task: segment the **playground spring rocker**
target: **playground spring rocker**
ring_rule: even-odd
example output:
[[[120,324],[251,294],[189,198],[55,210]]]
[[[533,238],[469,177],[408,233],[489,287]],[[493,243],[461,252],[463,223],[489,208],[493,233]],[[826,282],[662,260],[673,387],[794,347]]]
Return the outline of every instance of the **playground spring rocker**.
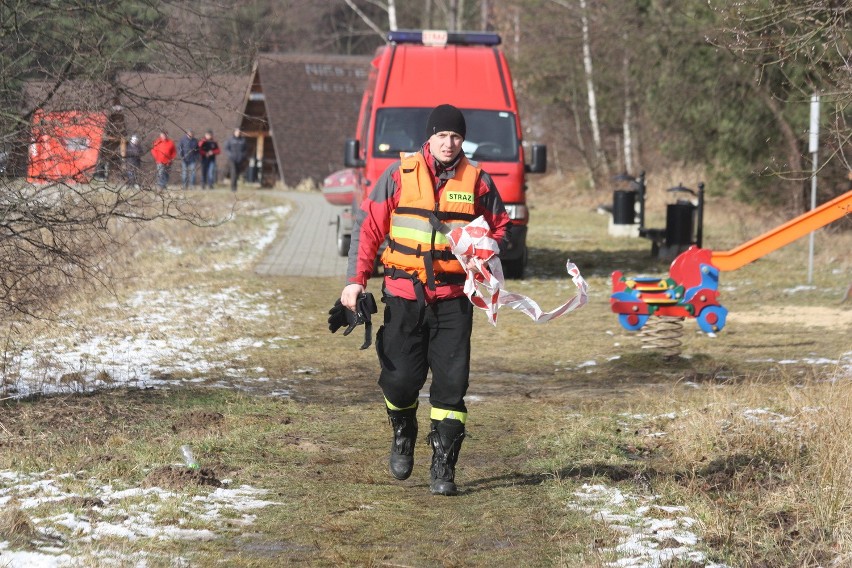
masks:
[[[618,315],[619,322],[627,331],[639,331],[644,348],[658,349],[667,359],[677,357],[680,353],[683,319],[694,318],[702,331],[710,335],[720,332],[725,326],[728,310],[720,304],[718,291],[720,272],[735,270],[780,248],[832,222],[852,213],[852,190],[839,196],[731,250],[720,252],[702,248],[701,238],[701,219],[703,211],[703,185],[699,184],[698,203],[694,212],[698,218],[697,229],[692,243],[672,261],[668,277],[638,276],[625,276],[620,270],[611,274],[612,285],[611,310]],[[644,229],[644,173],[634,182],[640,199],[640,220],[639,235],[652,240],[652,253],[656,256],[669,252],[681,242],[669,242],[669,238],[677,235],[669,226],[670,222],[677,223],[677,233],[683,235],[683,217],[676,217],[673,222],[671,204],[667,216],[667,230]],[[674,192],[693,191],[679,187],[668,190]],[[681,211],[687,211],[686,206],[681,202]]]

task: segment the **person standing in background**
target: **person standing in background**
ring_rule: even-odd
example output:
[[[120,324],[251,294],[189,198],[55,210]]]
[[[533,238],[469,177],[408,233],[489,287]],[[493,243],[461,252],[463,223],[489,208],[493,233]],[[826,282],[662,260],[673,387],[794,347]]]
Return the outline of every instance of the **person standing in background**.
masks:
[[[181,159],[181,177],[182,187],[185,191],[189,187],[194,187],[196,184],[196,165],[198,161],[199,153],[199,142],[194,136],[192,130],[187,130],[185,136],[181,138],[178,144],[178,153]]]
[[[125,149],[124,161],[127,180],[128,184],[135,189],[139,188],[138,178],[141,167],[141,162],[142,148],[139,143],[139,139],[137,135],[132,135]]]
[[[237,180],[242,168],[242,164],[246,157],[247,149],[246,144],[246,140],[239,129],[235,129],[233,134],[225,143],[225,150],[228,155],[229,163],[229,172],[231,184],[231,192],[237,192]]]
[[[151,152],[156,164],[157,174],[157,185],[161,190],[165,190],[168,184],[171,166],[177,155],[176,147],[174,143],[168,136],[168,131],[162,130],[157,138],[152,145]]]
[[[209,187],[212,191],[216,178],[216,156],[221,153],[218,143],[214,138],[212,130],[207,130],[199,144],[199,150],[201,158],[201,169],[202,189]]]

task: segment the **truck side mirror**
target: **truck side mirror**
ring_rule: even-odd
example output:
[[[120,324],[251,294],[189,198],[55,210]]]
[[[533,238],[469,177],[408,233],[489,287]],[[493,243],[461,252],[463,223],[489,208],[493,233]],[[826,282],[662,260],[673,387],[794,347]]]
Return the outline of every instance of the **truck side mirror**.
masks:
[[[365,167],[365,160],[360,158],[359,159],[360,151],[360,145],[358,139],[348,139],[345,141],[344,156],[344,166],[352,168],[361,168]]]
[[[525,166],[526,171],[530,173],[542,173],[546,172],[547,162],[547,149],[546,145],[540,144],[531,144],[531,162]]]

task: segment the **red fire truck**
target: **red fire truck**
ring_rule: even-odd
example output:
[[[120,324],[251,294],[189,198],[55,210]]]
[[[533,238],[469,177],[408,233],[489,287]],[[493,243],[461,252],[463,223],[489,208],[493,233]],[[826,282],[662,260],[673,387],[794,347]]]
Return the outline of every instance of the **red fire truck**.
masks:
[[[467,125],[467,136],[462,148],[467,157],[475,161],[492,176],[513,221],[512,247],[500,256],[507,277],[522,278],[528,255],[526,241],[529,214],[526,202],[526,173],[544,173],[547,159],[546,145],[530,145],[530,164],[526,163],[522,128],[508,63],[500,46],[500,36],[494,33],[401,30],[389,32],[387,45],[378,48],[369,70],[368,81],[363,95],[355,138],[346,141],[344,162],[347,169],[332,174],[325,180],[323,192],[329,202],[344,207],[337,219],[337,242],[339,255],[348,255],[352,226],[353,212],[385,169],[403,153],[417,151],[425,140],[424,132],[428,115],[435,106],[448,102],[463,111]]]

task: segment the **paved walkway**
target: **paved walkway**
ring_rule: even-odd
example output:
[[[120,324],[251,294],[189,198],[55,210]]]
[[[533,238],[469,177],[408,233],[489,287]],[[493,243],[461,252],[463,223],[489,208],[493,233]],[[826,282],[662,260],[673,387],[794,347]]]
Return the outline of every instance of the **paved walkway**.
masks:
[[[343,280],[345,276],[347,259],[337,254],[336,237],[336,223],[337,215],[341,208],[329,204],[320,192],[285,192],[284,197],[293,204],[293,209],[286,219],[283,231],[269,250],[266,257],[259,262],[255,270],[258,274],[277,276],[338,276]]]

